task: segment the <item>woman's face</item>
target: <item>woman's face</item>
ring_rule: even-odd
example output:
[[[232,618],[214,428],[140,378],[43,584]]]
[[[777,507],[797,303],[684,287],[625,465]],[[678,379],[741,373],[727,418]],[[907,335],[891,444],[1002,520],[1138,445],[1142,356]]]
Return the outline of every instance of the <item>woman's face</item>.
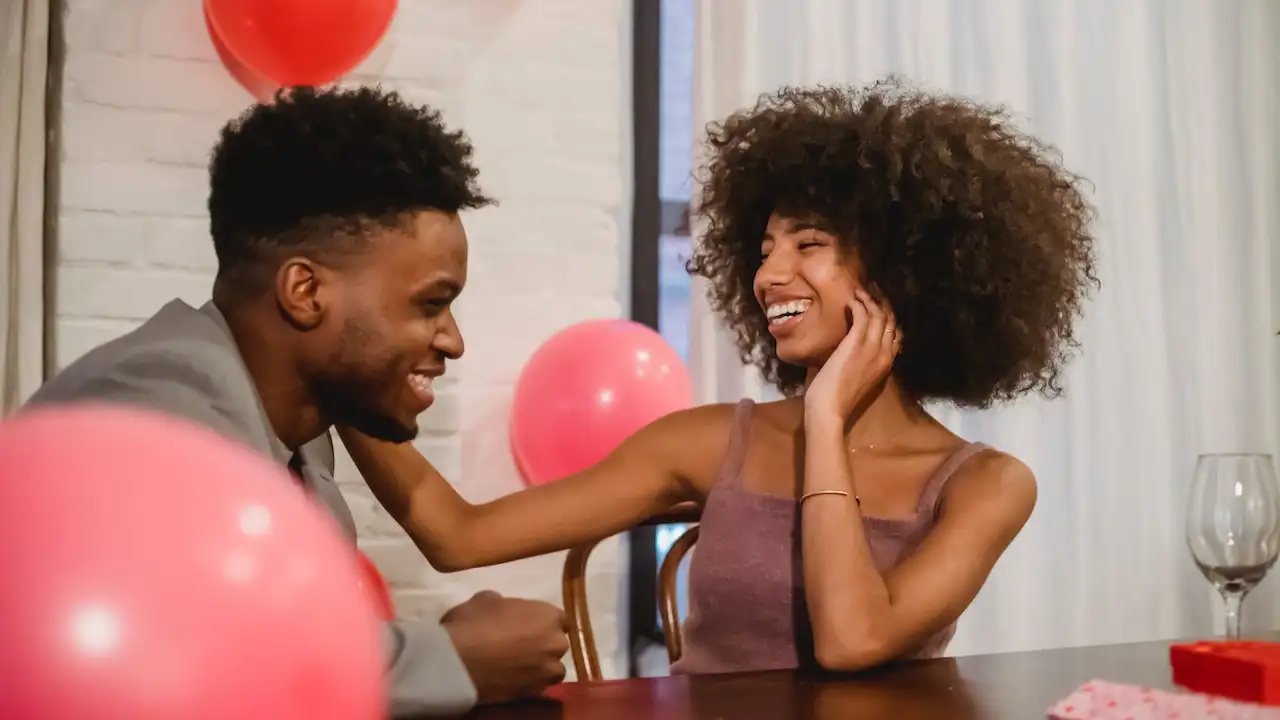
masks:
[[[755,296],[769,321],[768,329],[775,339],[779,358],[789,364],[811,368],[820,367],[847,333],[850,327],[849,305],[854,300],[858,274],[854,262],[841,254],[837,236],[821,229],[817,223],[781,215],[775,212],[769,219],[762,241],[762,260],[754,281]]]

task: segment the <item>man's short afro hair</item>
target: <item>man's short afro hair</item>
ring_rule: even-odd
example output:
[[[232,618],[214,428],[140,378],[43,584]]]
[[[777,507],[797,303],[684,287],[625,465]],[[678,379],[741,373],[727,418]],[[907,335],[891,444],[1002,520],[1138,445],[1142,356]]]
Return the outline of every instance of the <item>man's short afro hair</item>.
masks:
[[[412,212],[431,209],[451,213],[492,203],[477,187],[477,170],[472,164],[472,146],[462,132],[446,129],[437,110],[407,103],[398,94],[373,87],[322,89],[303,87],[280,91],[273,102],[258,104],[224,127],[210,163],[209,213],[220,278],[230,280],[256,275],[257,264],[276,249],[324,251],[328,243],[357,241],[370,226],[396,227],[404,222]]]

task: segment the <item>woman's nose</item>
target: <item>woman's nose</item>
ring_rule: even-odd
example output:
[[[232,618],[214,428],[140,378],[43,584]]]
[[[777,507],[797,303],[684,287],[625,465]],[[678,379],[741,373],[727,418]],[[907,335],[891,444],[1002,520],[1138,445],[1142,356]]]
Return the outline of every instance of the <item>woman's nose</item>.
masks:
[[[766,286],[785,285],[795,277],[796,271],[796,259],[794,253],[784,249],[777,249],[764,258],[760,268],[757,272],[757,279]]]

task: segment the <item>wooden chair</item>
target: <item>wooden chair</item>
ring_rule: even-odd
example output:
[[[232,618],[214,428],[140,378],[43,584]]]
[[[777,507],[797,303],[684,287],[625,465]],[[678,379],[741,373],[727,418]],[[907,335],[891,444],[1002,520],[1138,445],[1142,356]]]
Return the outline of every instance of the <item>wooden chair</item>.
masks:
[[[668,652],[669,662],[674,663],[682,657],[682,629],[679,614],[677,594],[677,584],[678,574],[682,561],[697,541],[699,534],[699,525],[693,525],[687,529],[670,547],[660,566],[658,582],[658,600],[665,644]]]
[[[585,581],[587,564],[590,554],[598,544],[599,540],[569,550],[564,564],[562,584],[564,607],[570,628],[569,636],[572,658],[578,680],[603,680],[597,649],[590,621]],[[697,540],[697,525],[687,530],[671,547],[659,570],[658,599],[668,653],[673,662],[680,657],[681,641],[675,586],[680,561]],[[697,523],[700,519],[701,507],[694,503],[682,503],[641,523],[640,527],[673,524]]]

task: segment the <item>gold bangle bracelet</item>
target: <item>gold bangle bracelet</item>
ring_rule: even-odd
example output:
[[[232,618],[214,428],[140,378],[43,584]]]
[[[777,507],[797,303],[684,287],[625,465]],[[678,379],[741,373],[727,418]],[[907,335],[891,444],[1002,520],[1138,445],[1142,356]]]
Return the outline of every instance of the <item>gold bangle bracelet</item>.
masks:
[[[847,497],[850,495],[847,491],[835,490],[824,490],[807,493],[800,498],[800,503],[802,504],[810,498],[823,495],[835,495]],[[860,507],[860,499],[856,496],[854,496],[855,501]]]

